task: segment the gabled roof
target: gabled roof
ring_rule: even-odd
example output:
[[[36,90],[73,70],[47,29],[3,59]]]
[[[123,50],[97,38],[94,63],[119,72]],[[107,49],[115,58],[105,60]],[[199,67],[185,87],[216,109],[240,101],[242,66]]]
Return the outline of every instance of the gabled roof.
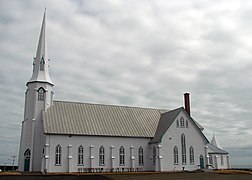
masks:
[[[203,126],[202,126],[196,121],[191,117],[191,118],[200,130],[203,131],[204,130]]]
[[[154,138],[149,142],[151,143],[157,143],[161,142],[162,137],[170,126],[175,119],[181,111],[182,110],[182,106],[181,108],[176,109],[163,114],[162,114],[159,122],[158,127],[156,130]]]
[[[160,143],[162,140],[162,138],[165,133],[166,132],[177,117],[181,111],[183,111],[185,115],[186,115],[188,119],[191,119],[191,121],[195,126],[198,131],[202,136],[204,139],[206,143],[210,143],[209,142],[205,136],[202,132],[203,127],[201,126],[194,120],[190,117],[183,107],[180,107],[180,108],[167,112],[161,115],[161,117],[156,131],[155,134],[154,138],[150,141],[150,144],[155,143]]]
[[[43,112],[43,117],[44,133],[49,134],[56,134],[79,135],[111,136],[134,137],[154,137],[158,124],[160,118],[162,113],[167,112],[167,110],[133,107],[108,105],[94,104],[71,102],[58,101],[54,101],[52,106],[49,107],[46,112]]]
[[[210,148],[209,149],[208,153],[211,154],[229,154],[229,153],[218,147],[210,143],[206,145]]]

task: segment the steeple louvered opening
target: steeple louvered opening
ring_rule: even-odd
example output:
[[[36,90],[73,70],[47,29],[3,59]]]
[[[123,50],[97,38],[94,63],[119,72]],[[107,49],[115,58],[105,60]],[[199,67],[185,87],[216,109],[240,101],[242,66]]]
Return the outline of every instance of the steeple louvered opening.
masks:
[[[45,63],[44,57],[42,57],[40,63],[40,70],[43,71],[44,71],[44,67]]]

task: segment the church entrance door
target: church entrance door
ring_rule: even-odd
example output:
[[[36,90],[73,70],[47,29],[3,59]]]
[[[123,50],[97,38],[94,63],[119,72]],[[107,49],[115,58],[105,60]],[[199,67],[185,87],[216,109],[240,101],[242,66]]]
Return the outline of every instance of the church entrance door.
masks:
[[[29,171],[30,163],[30,149],[27,149],[24,154],[24,171]]]

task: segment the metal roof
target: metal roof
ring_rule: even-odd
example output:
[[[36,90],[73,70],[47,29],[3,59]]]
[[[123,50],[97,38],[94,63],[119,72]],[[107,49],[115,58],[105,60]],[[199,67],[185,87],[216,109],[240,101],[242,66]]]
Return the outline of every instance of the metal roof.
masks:
[[[206,145],[209,147],[209,151],[207,151],[211,154],[229,154],[229,153],[218,147],[210,143]]]
[[[173,110],[166,113],[162,114],[157,128],[155,134],[154,138],[149,142],[151,143],[157,143],[161,142],[162,137],[170,126],[175,119],[181,111],[182,108],[178,108],[178,109]]]
[[[136,137],[154,137],[158,124],[161,114],[169,111],[165,110],[134,107],[109,105],[93,104],[73,102],[58,101],[54,101],[52,106],[47,109],[47,111],[43,112],[43,117],[44,133],[49,134],[58,134],[81,135],[111,136]]]

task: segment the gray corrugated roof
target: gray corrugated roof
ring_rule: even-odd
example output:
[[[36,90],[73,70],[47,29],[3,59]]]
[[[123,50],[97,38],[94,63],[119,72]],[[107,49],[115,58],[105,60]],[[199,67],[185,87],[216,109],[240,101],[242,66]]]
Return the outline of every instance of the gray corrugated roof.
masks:
[[[203,131],[204,129],[200,124],[191,117],[191,118],[198,127],[199,129]]]
[[[229,154],[229,153],[218,147],[210,143],[206,145],[209,147],[209,153],[212,154]]]
[[[152,143],[160,143],[162,139],[162,137],[173,122],[181,111],[185,111],[184,112],[187,116],[188,119],[191,119],[192,122],[195,126],[198,131],[202,136],[204,139],[206,143],[210,143],[209,142],[205,136],[202,132],[203,127],[200,125],[194,120],[190,117],[183,107],[180,107],[180,108],[167,112],[161,115],[161,116],[156,132],[154,138],[149,142]]]
[[[157,128],[161,113],[167,112],[167,110],[153,109],[133,107],[123,106],[104,105],[98,104],[78,103],[74,102],[54,101],[52,106],[49,107],[46,112],[43,112],[43,116],[44,132],[48,134],[60,134],[83,135],[122,136],[131,137],[154,137],[155,132]]]
[[[181,108],[180,108],[173,110],[166,113],[162,114],[157,128],[155,134],[154,138],[149,142],[151,143],[156,143],[161,142],[162,137],[167,130],[170,126],[176,117],[177,117],[181,110]]]

